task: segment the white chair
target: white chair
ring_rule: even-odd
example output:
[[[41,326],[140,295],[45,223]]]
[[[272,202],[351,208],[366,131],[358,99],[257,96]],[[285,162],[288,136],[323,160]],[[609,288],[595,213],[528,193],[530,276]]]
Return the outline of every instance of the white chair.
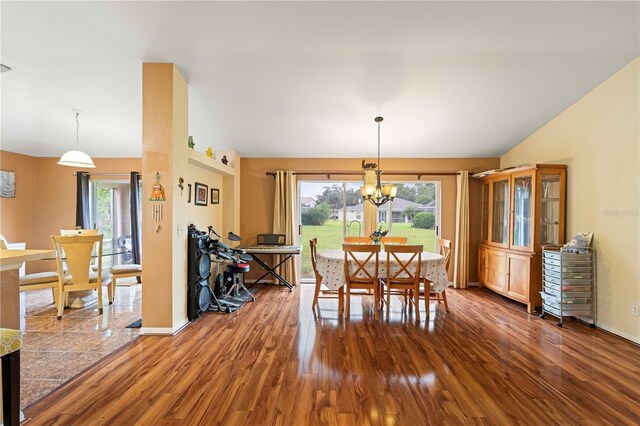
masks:
[[[111,282],[108,287],[108,292],[109,304],[113,304],[115,297],[116,283],[117,279],[129,277],[140,277],[142,274],[142,269],[141,265],[137,264],[122,264],[110,267],[111,278]]]
[[[102,289],[102,249],[103,235],[85,235],[51,236],[52,242],[57,253],[56,264],[57,262],[59,284],[58,289],[58,319],[62,318],[66,293],[75,291],[90,290],[97,290],[99,313],[103,314]],[[94,246],[96,246],[97,262],[97,272],[92,272],[91,267],[91,262]],[[63,259],[68,268],[67,275],[63,267]]]

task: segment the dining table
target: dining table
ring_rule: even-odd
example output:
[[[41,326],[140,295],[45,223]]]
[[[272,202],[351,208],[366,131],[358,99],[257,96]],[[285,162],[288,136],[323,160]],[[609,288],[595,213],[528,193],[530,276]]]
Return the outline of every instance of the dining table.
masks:
[[[80,291],[70,292],[64,307],[75,309],[81,309],[85,307],[87,302],[97,300],[97,297],[93,290],[82,290]],[[111,249],[103,250],[102,256],[103,260],[106,258],[122,255],[127,253],[127,251],[118,247],[116,250]],[[101,278],[103,283],[110,281],[111,279],[110,267],[107,266],[102,268],[102,274]],[[56,260],[57,253],[54,251],[52,256],[48,256],[42,260]],[[99,257],[101,257],[96,254],[91,255],[92,262]],[[64,262],[67,260],[65,256],[60,259]],[[57,292],[54,292],[54,299],[57,299]]]
[[[345,272],[344,270],[345,252],[340,249],[332,249],[317,253],[317,268],[319,273],[322,277],[322,283],[328,288],[332,290],[337,290],[346,284]],[[444,257],[440,254],[429,252],[422,252],[421,257],[421,267],[420,276],[425,278],[433,283],[432,290],[438,292],[447,288],[449,284]],[[378,278],[386,278],[386,268],[387,254],[382,250],[379,254],[379,261]],[[397,273],[401,267],[391,255],[391,275]],[[414,255],[411,253],[395,253],[401,262],[406,262]],[[370,253],[358,253],[353,253],[359,261],[365,261]],[[373,275],[375,266],[375,262],[369,261],[366,270]],[[417,257],[411,263],[413,267],[417,261]],[[351,258],[349,262],[355,266],[355,261]]]

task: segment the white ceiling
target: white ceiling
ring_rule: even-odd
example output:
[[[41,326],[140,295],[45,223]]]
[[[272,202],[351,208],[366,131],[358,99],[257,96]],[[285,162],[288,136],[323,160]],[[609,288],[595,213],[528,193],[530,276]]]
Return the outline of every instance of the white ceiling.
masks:
[[[235,149],[247,157],[375,157],[376,149],[375,115],[382,115],[382,157],[473,157],[501,155],[640,54],[640,3],[578,2],[552,3],[494,2],[412,3],[360,2],[281,3],[161,2],[1,2],[1,62],[15,69],[1,74],[1,143],[4,150],[39,156],[58,156],[75,144],[74,107],[83,110],[80,119],[80,148],[95,157],[141,156],[141,63],[146,62],[175,62],[189,81],[190,132],[198,148]]]

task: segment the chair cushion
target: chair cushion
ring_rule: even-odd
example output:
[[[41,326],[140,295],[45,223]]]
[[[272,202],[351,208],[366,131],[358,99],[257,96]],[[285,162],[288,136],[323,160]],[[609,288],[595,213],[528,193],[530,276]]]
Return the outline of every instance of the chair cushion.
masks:
[[[97,277],[98,279],[97,273],[91,272],[89,274],[89,283],[93,283],[97,282]],[[70,283],[72,284],[73,279],[72,275],[66,275],[63,280],[64,284],[68,284]]]
[[[44,283],[53,282],[58,282],[58,274],[55,272],[42,272],[38,273],[28,274],[20,277],[19,282],[20,286],[40,284]]]
[[[110,272],[113,274],[120,274],[129,273],[142,272],[142,268],[141,265],[137,264],[124,264],[122,265],[117,265],[110,268]]]
[[[19,350],[22,345],[22,334],[20,330],[0,328],[0,357],[4,356]]]

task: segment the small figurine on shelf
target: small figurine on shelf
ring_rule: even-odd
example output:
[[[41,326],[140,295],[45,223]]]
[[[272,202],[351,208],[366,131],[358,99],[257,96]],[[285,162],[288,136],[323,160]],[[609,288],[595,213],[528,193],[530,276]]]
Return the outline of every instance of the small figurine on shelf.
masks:
[[[212,159],[213,159],[213,151],[211,147],[208,147],[206,151],[205,152],[208,157]]]
[[[227,155],[224,155],[221,160],[224,165],[227,165],[228,164],[228,160],[226,156]]]
[[[387,230],[383,231],[381,226],[379,229],[373,232],[370,236],[370,237],[374,244],[380,244],[381,240],[381,238],[387,235],[389,231]]]
[[[192,149],[194,149],[195,145],[194,140],[193,142],[193,138],[194,137],[190,136],[188,138],[188,147]]]

